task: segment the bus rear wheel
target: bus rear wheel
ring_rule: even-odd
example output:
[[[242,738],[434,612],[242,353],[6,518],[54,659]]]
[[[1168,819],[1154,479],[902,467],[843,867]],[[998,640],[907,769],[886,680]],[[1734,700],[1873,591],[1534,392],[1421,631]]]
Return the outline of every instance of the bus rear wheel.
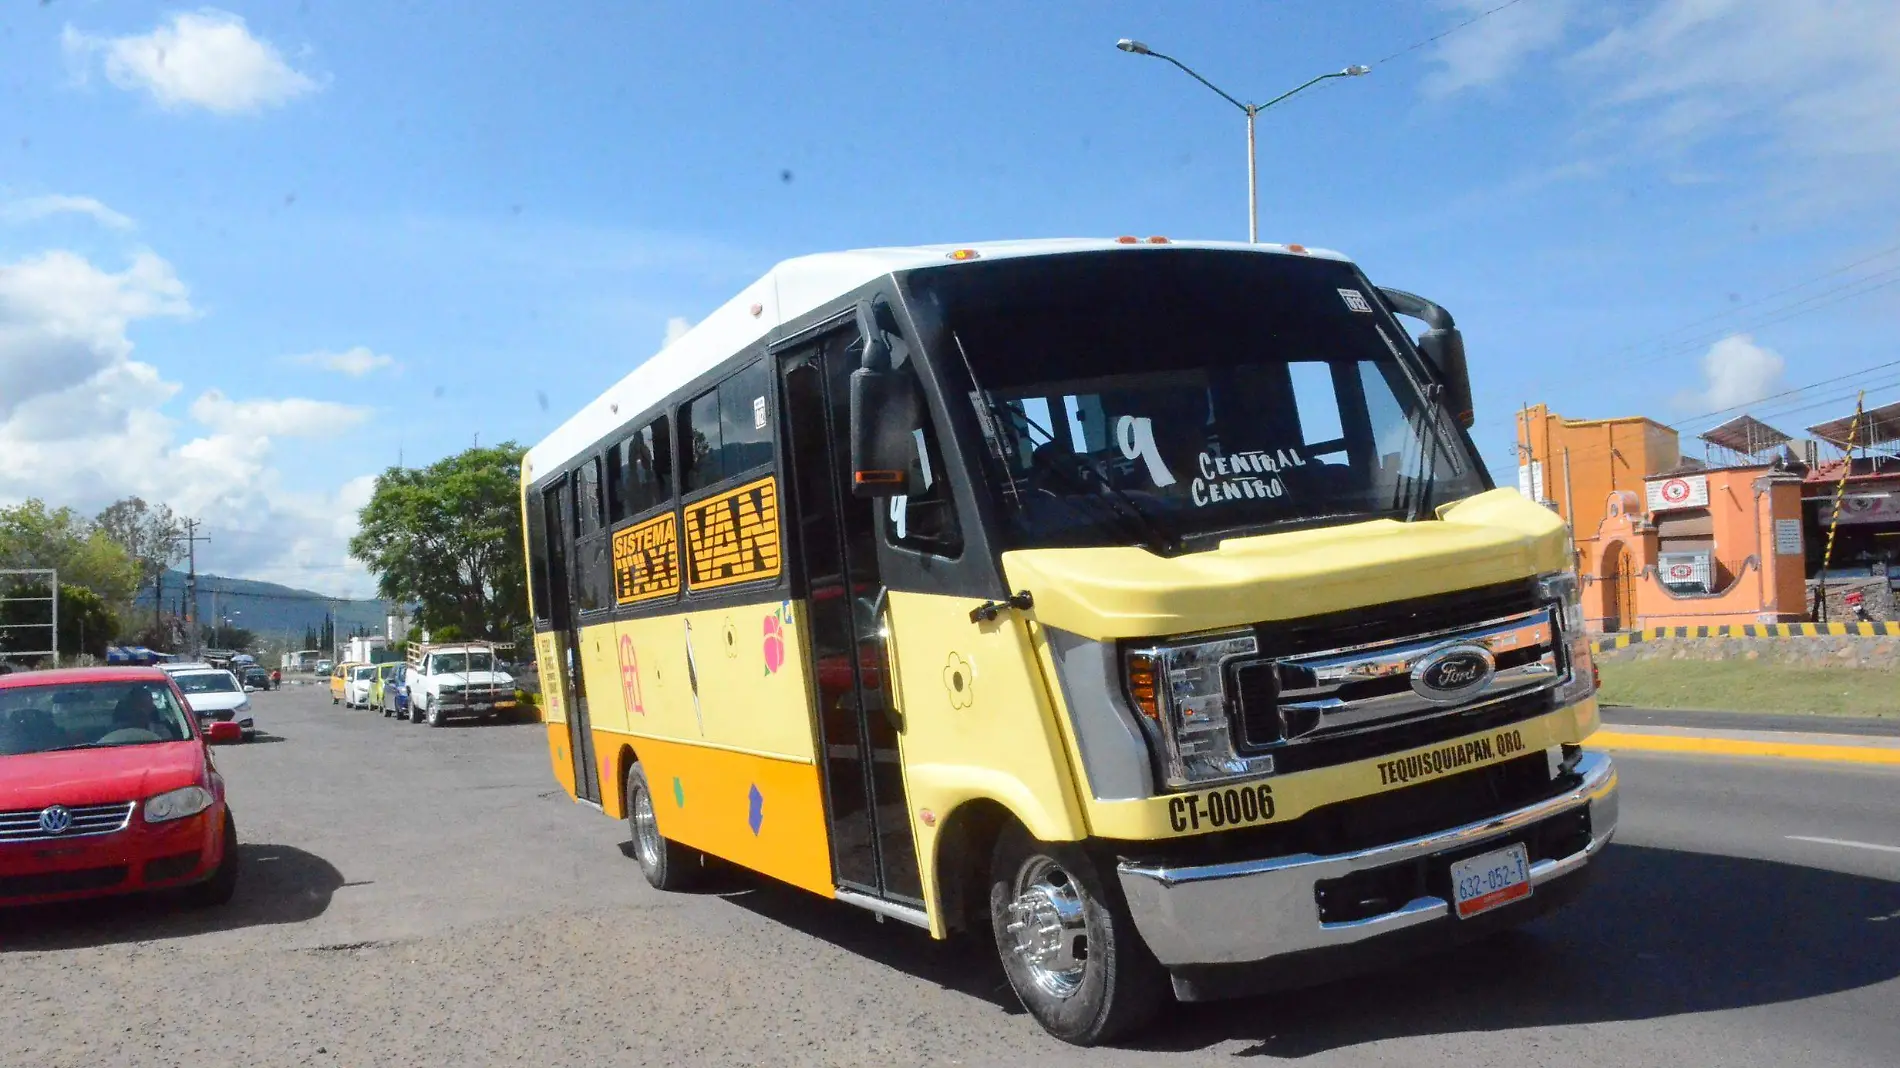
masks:
[[[626,806],[635,855],[644,876],[651,886],[662,891],[682,891],[692,889],[700,883],[704,874],[703,857],[699,852],[665,838],[659,831],[653,796],[640,763],[634,763],[629,769],[625,788]]]
[[[1142,941],[1116,888],[1106,885],[1089,855],[1073,844],[1039,842],[1019,825],[1011,824],[999,835],[992,858],[989,903],[996,948],[1007,977],[1027,1010],[1054,1036],[1077,1046],[1092,1046],[1111,1042],[1148,1024],[1171,997],[1166,973]]]

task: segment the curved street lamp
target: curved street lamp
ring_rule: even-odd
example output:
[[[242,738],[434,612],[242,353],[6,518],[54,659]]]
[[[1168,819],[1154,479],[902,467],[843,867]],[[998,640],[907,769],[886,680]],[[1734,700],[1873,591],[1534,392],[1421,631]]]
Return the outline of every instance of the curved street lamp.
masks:
[[[1318,83],[1332,78],[1361,76],[1370,72],[1370,68],[1363,65],[1353,65],[1341,70],[1322,74],[1261,104],[1243,103],[1173,57],[1154,51],[1142,42],[1123,38],[1115,46],[1123,52],[1165,60],[1193,78],[1245,113],[1247,122],[1248,164],[1248,241],[1256,244],[1258,240],[1257,215],[1257,176],[1255,122],[1258,113]]]

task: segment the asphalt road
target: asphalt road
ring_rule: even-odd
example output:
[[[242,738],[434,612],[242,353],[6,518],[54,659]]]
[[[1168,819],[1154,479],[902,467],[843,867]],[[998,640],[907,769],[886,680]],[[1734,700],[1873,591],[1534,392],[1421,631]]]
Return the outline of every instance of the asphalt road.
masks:
[[[667,896],[648,890],[625,853],[624,826],[567,800],[553,784],[539,726],[472,725],[434,730],[338,709],[312,688],[256,695],[267,742],[217,751],[240,819],[245,864],[236,902],[218,913],[180,913],[157,901],[0,915],[0,1065],[881,1065],[1191,1065],[1255,1056],[1325,1065],[1593,1066],[1880,1065],[1900,1060],[1900,774],[1777,762],[1625,758],[1624,828],[1584,901],[1523,931],[1397,971],[1270,999],[1180,1008],[1141,1048],[1081,1051],[1051,1041],[1019,1010],[981,948],[931,943],[923,933],[785,888],[742,880],[713,895]]]

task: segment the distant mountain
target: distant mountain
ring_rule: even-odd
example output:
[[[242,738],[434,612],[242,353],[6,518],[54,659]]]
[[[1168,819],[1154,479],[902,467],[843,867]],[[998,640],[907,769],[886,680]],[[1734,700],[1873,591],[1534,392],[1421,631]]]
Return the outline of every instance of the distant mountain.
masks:
[[[260,639],[300,641],[306,627],[320,631],[327,613],[334,612],[338,634],[346,636],[363,626],[380,635],[384,630],[390,604],[379,599],[336,599],[320,593],[262,581],[202,574],[197,576],[197,618],[209,625],[221,615],[230,617],[231,625],[254,631]],[[183,610],[187,575],[168,569],[161,583],[165,609],[175,613]],[[140,593],[136,605],[150,611],[154,593],[149,587]]]

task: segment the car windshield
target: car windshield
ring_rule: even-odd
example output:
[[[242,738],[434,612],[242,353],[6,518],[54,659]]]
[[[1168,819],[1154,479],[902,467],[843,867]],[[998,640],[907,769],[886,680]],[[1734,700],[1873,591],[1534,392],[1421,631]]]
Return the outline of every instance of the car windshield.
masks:
[[[437,655],[434,660],[435,673],[462,673],[470,671],[484,672],[495,670],[492,655],[486,652],[478,651],[469,653],[446,653]]]
[[[185,714],[168,686],[155,680],[128,682],[28,686],[0,689],[0,756],[17,756],[66,749],[109,747],[189,740],[192,736]]]
[[[985,461],[1015,547],[1135,542],[1166,551],[1193,539],[1289,524],[1429,516],[1431,507],[1489,488],[1481,469],[1441,404],[1426,403],[1423,365],[1381,297],[1349,263],[1244,252],[1163,249],[998,261],[916,272],[908,277],[922,331],[940,370],[964,370],[986,443]]]
[[[182,691],[188,694],[231,692],[239,690],[239,686],[236,680],[230,673],[222,671],[208,671],[196,673],[180,673],[173,676],[174,680]]]
[[[359,680],[365,680],[373,678],[376,673],[376,669],[372,667],[357,668],[353,674],[354,679]]]

